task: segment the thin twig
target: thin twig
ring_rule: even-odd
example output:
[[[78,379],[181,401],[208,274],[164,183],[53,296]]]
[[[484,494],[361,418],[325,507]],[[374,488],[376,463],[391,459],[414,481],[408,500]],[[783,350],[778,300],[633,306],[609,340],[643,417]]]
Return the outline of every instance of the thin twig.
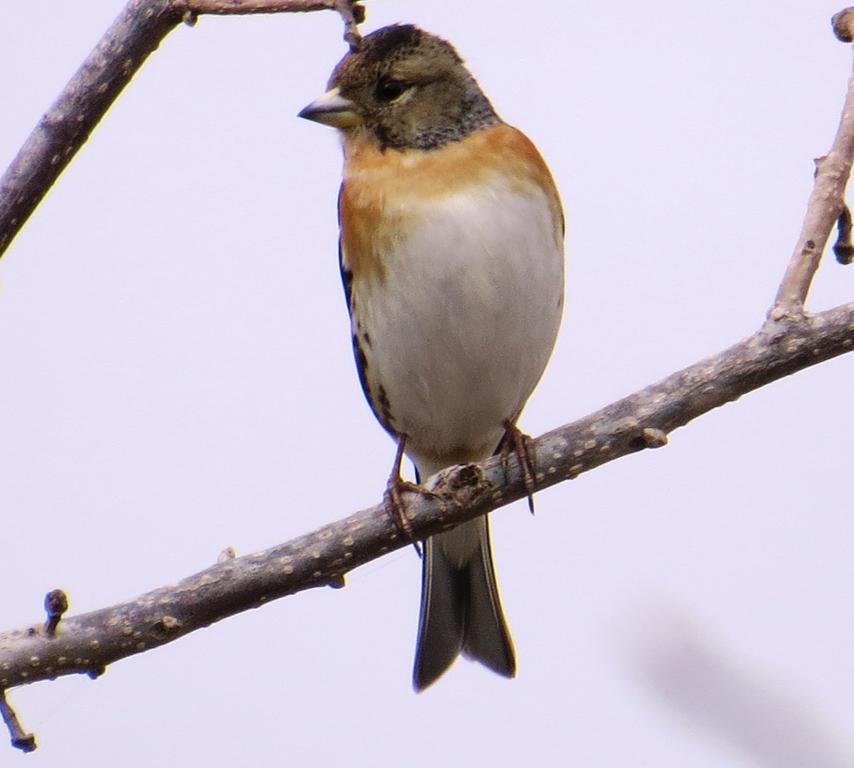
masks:
[[[10,733],[11,741],[12,746],[25,752],[31,752],[35,750],[37,745],[34,735],[25,731],[22,727],[15,712],[7,701],[5,690],[0,689],[0,714]]]
[[[353,50],[357,47],[361,39],[357,26],[364,21],[365,15],[364,7],[354,0],[182,0],[186,5],[188,12],[194,15],[208,14],[217,15],[253,14],[285,12],[310,12],[324,10],[334,10],[340,15],[345,25],[344,39]]]
[[[53,104],[43,116],[0,180],[0,257],[56,180],[83,144],[120,93],[167,34],[183,21],[192,22],[199,14],[246,14],[334,10],[340,14],[345,24],[345,38],[351,47],[358,45],[357,23],[364,18],[364,9],[352,0],[130,0]]]
[[[175,5],[183,4],[188,11],[196,14],[233,15],[260,14],[282,12],[311,12],[323,10],[337,10],[335,0],[176,0]]]
[[[826,156],[816,160],[816,172],[812,193],[809,199],[801,233],[778,291],[772,311],[777,317],[782,313],[801,314],[810,286],[819,264],[832,228],[842,212],[844,205],[844,194],[854,157],[854,73],[849,78],[847,92],[838,129],[831,150]]]

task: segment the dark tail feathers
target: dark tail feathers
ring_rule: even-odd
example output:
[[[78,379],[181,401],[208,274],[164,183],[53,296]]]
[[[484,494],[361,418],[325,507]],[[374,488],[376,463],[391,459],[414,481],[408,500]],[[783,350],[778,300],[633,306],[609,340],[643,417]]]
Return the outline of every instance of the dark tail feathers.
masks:
[[[444,673],[460,653],[484,665],[502,676],[511,677],[515,676],[515,659],[512,641],[502,611],[496,583],[486,516],[464,524],[449,532],[436,535],[426,541],[422,565],[422,596],[418,642],[412,683],[418,692],[430,685]]]

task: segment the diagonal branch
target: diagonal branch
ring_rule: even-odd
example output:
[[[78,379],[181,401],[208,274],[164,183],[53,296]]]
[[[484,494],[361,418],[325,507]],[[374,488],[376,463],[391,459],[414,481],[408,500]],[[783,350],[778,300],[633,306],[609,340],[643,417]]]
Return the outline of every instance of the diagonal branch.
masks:
[[[0,690],[78,672],[98,677],[109,663],[157,647],[236,613],[259,606],[274,599],[319,586],[341,587],[346,572],[407,544],[380,503],[273,548],[237,558],[223,557],[217,564],[174,585],[159,588],[127,602],[82,615],[66,617],[52,637],[41,623],[0,634]],[[666,434],[707,412],[771,382],[854,349],[854,306],[854,302],[808,318],[784,321],[769,320],[757,333],[715,356],[703,360],[582,419],[545,434],[533,442],[538,488],[544,489],[626,455],[666,444]],[[406,513],[414,536],[419,539],[522,498],[527,492],[516,461],[506,466],[499,455],[483,463],[454,467],[439,474],[432,480],[436,497],[405,493]]]
[[[0,257],[56,180],[87,139],[111,105],[151,53],[157,49],[164,37],[182,21],[192,24],[199,14],[246,14],[332,10],[340,13],[345,25],[345,38],[352,47],[358,43],[357,25],[364,17],[364,9],[353,0],[130,0],[52,105],[42,117],[0,180]]]

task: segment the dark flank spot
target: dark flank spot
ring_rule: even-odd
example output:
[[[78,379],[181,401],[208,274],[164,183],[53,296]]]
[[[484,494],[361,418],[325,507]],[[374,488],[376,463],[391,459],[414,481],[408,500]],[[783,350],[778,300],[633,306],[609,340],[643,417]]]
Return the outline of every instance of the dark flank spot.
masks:
[[[359,342],[358,337],[354,334],[352,337],[353,348],[356,359],[357,367],[361,377],[367,368],[368,362]]]
[[[366,346],[370,348],[371,346],[371,341],[369,333],[365,332],[362,337],[364,342]],[[361,328],[361,323],[360,326]]]
[[[371,408],[384,427],[388,428],[386,423],[384,422],[382,413],[378,410],[373,398],[367,376],[368,360],[361,346],[357,335],[353,333],[352,340],[353,350],[357,368],[358,378],[364,394]]]
[[[349,296],[352,283],[353,279],[353,274],[351,270],[342,267],[341,271],[342,279],[346,293]]]
[[[386,392],[383,386],[379,385],[377,392],[377,396],[381,412],[381,422],[385,425],[387,429],[391,429],[393,424],[393,419],[391,411],[391,406]]]
[[[358,336],[354,334],[352,340],[359,381],[362,387],[363,392],[372,410],[385,429],[394,435],[393,421],[391,413],[389,400],[386,391],[381,385],[373,392],[368,380],[367,371],[369,366],[367,358],[361,345]]]

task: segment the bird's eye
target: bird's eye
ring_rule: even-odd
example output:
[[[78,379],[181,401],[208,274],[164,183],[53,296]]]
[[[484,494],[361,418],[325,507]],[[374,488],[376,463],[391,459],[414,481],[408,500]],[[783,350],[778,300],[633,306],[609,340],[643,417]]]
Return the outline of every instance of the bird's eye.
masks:
[[[377,84],[376,95],[377,99],[381,102],[391,102],[398,98],[410,86],[402,81],[390,78],[384,78]]]

